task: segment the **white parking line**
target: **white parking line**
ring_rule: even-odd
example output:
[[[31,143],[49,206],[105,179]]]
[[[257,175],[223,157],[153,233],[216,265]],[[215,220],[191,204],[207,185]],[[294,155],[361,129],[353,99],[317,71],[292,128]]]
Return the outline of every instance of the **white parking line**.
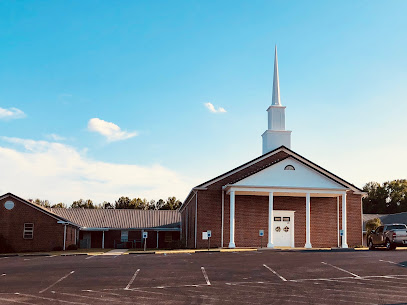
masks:
[[[6,259],[10,257],[8,257],[1,257],[0,259]]]
[[[141,269],[137,269],[133,276],[126,287],[123,289],[128,290],[135,279],[137,275],[140,270]]]
[[[276,275],[283,281],[287,281],[287,279],[282,276],[275,271],[269,267],[267,265],[263,264],[264,267]]]
[[[339,267],[333,265],[325,262],[320,262],[323,264],[328,265],[336,269],[352,275],[353,276],[357,278],[360,278],[360,276],[356,274],[351,272]]]
[[[385,260],[381,260],[381,259],[378,261],[385,262],[396,265],[404,267],[407,267],[407,265],[403,264],[390,261]]]
[[[72,271],[70,272],[55,282],[46,288],[38,292],[41,293],[42,293],[49,289],[69,276],[75,272],[76,271]]]
[[[72,301],[68,301],[64,300],[56,299],[45,297],[38,296],[34,295],[19,293],[15,293],[15,295],[23,296],[33,298],[41,299],[45,300],[52,301],[55,303],[53,304],[64,303],[73,304],[84,305],[88,305],[90,304],[77,302]]]
[[[6,274],[4,273],[0,276],[6,276]]]
[[[30,303],[22,301],[13,300],[4,298],[0,298],[0,300],[13,303],[24,304],[34,305],[34,303]]]
[[[211,284],[208,277],[204,267],[201,267],[201,270],[203,274],[205,279],[208,286],[212,285]]]
[[[86,260],[96,257],[98,255],[93,255],[88,257],[87,256]]]

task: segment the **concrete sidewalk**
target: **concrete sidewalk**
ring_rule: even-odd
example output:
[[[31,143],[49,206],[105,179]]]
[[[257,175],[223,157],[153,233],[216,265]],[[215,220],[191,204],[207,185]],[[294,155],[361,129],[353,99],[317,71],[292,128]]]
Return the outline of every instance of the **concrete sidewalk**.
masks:
[[[128,249],[115,249],[111,250],[102,254],[99,255],[109,255],[113,256],[122,255],[128,251]]]

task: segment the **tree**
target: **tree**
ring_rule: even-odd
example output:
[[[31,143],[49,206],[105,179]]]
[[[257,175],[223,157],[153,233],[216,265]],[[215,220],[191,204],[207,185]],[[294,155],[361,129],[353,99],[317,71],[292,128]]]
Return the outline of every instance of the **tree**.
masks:
[[[367,197],[363,198],[363,209],[364,213],[372,213],[387,214],[394,213],[403,212],[407,211],[407,179],[399,179],[385,182],[381,185],[376,182],[370,182],[365,185],[363,189],[368,194]]]
[[[369,182],[363,187],[363,191],[367,193],[367,197],[363,198],[363,213],[385,213],[386,209],[386,199],[388,196],[386,189],[377,182]]]
[[[381,225],[381,220],[378,218],[373,218],[375,219],[371,219],[366,222],[366,227],[367,235],[369,235],[372,230],[374,230]]]
[[[104,201],[101,205],[102,207],[100,208],[105,209],[114,209],[114,206],[109,202]]]
[[[48,200],[41,200],[37,198],[38,199],[32,200],[34,199],[28,199],[29,202],[42,206],[47,208],[51,207],[51,206]]]
[[[156,204],[156,209],[159,210],[163,208],[165,204],[165,201],[163,199],[159,199],[156,203],[155,206]]]
[[[63,203],[62,202],[51,206],[51,208],[67,208],[67,206]]]
[[[168,197],[168,198],[165,203],[160,209],[163,210],[177,210],[181,205],[182,204],[180,200],[176,199],[176,197]]]
[[[128,197],[121,196],[116,202],[115,200],[115,208],[118,209],[127,209],[131,208],[130,205],[131,199]]]
[[[90,209],[94,209],[95,207],[91,199],[85,200],[81,199],[77,201],[72,202],[71,208],[79,208]]]

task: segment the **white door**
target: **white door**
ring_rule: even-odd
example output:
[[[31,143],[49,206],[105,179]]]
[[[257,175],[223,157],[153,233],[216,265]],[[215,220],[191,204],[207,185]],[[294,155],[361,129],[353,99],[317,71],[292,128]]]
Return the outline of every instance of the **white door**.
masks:
[[[289,211],[273,210],[274,219],[273,224],[273,236],[274,246],[285,247],[294,247],[294,211]]]

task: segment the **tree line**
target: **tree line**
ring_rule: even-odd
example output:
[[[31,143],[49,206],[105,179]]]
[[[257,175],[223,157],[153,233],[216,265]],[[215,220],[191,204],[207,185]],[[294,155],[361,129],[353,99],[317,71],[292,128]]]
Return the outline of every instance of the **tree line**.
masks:
[[[381,184],[376,182],[369,182],[363,187],[363,191],[367,193],[367,196],[363,200],[363,213],[390,214],[402,212],[407,212],[407,179],[398,179],[396,180],[388,181]]]
[[[63,203],[53,204],[53,205],[47,200],[35,199],[28,199],[28,201],[47,208],[72,208],[95,209],[128,209],[151,210],[177,210],[181,206],[182,202],[175,197],[168,197],[166,200],[160,199],[157,201],[138,198],[129,199],[131,198],[123,196],[117,200],[113,203],[105,201],[102,203],[97,204],[89,199],[85,200],[81,199],[75,201],[69,206]]]

